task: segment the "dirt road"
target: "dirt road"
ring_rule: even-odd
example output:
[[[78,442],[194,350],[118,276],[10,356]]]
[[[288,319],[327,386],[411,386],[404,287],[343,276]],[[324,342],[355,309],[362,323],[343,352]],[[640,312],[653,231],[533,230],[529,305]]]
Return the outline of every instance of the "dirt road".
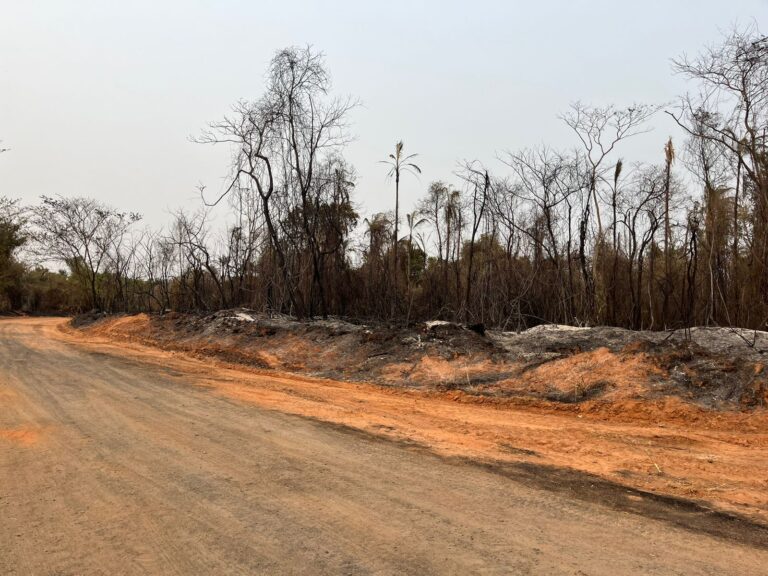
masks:
[[[381,440],[349,429],[257,407],[253,403],[219,394],[181,363],[146,362],[113,346],[81,345],[51,336],[55,320],[0,320],[0,573],[21,575],[140,574],[667,574],[764,574],[768,563],[768,533],[758,526],[662,500],[636,505],[642,497],[630,492],[622,501],[618,487],[575,484],[573,492],[545,488],[556,470],[496,467],[438,457],[420,446]]]

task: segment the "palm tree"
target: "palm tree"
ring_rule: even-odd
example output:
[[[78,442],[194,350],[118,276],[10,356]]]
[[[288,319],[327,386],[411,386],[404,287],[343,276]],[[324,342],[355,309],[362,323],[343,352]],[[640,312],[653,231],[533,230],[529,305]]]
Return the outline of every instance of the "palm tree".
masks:
[[[427,222],[427,218],[418,218],[419,214],[419,210],[414,210],[413,212],[406,214],[407,223],[409,228],[407,248],[407,258],[406,273],[407,287],[408,309],[406,319],[406,324],[409,324],[413,300],[413,294],[411,282],[412,270],[411,258],[412,258],[414,232],[418,227]],[[419,248],[425,252],[423,239],[418,234],[417,239],[420,245]]]
[[[393,255],[394,276],[393,274],[395,288],[397,287],[398,263],[398,245],[399,203],[399,186],[401,173],[407,172],[421,174],[421,168],[411,161],[418,155],[414,154],[404,156],[403,151],[404,144],[402,140],[396,143],[394,154],[389,154],[388,159],[380,162],[390,166],[388,177],[394,176],[395,180],[395,191],[396,195],[395,202],[394,229],[392,243]],[[392,313],[394,316],[396,301],[396,295],[392,307]],[[395,296],[398,291],[395,289]]]

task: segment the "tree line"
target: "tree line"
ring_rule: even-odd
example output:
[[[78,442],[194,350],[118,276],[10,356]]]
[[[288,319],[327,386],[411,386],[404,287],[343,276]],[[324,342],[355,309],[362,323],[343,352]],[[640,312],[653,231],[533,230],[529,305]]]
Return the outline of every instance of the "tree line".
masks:
[[[179,210],[162,230],[146,229],[137,214],[123,213],[90,198],[43,198],[37,206],[23,206],[4,197],[0,202],[0,309],[54,312],[103,311],[205,311],[241,306],[307,318],[335,315],[400,322],[441,318],[514,330],[546,322],[585,325],[602,324],[654,330],[696,325],[724,325],[766,329],[768,314],[768,38],[753,28],[733,31],[695,57],[673,60],[673,70],[690,81],[692,92],[673,105],[593,106],[575,102],[560,118],[573,134],[576,147],[562,151],[545,145],[500,154],[494,168],[474,160],[458,168],[456,182],[432,181],[416,206],[401,214],[400,180],[421,172],[418,158],[400,142],[381,160],[393,183],[393,210],[362,218],[355,207],[356,173],[343,154],[350,137],[348,117],[358,102],[334,95],[323,56],[309,48],[279,50],[270,64],[263,96],[238,102],[224,119],[210,124],[196,140],[204,144],[228,146],[233,152],[227,185],[218,198],[201,189],[202,203],[195,211]],[[652,119],[667,117],[684,131],[685,139],[660,141],[657,163],[632,162],[620,156],[625,141],[649,130]],[[224,230],[212,220],[213,206],[226,206],[230,223]],[[52,273],[43,263],[59,262],[63,270]]]

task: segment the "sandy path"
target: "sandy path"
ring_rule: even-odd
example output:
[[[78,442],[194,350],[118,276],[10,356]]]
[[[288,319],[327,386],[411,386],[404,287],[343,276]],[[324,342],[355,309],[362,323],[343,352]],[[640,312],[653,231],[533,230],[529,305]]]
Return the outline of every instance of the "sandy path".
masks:
[[[531,437],[552,432],[553,422],[561,422],[561,437],[568,443],[585,426],[558,416],[517,413],[381,391],[371,387],[276,377],[222,368],[152,350],[100,343],[74,345],[53,320],[2,320],[0,330],[0,574],[470,574],[759,574],[768,562],[766,532],[757,527],[670,502],[656,501],[606,485],[597,494],[575,481],[572,495],[562,483],[542,488],[559,475],[542,467],[487,467],[437,456],[419,446],[380,441],[376,437],[263,408],[303,414],[433,446],[439,453],[484,458],[501,443],[514,442],[505,448],[507,455],[527,448],[515,430],[529,430]],[[489,440],[487,430],[474,431],[487,418],[504,432]],[[715,429],[708,441],[721,442]],[[609,506],[596,503],[601,493]]]

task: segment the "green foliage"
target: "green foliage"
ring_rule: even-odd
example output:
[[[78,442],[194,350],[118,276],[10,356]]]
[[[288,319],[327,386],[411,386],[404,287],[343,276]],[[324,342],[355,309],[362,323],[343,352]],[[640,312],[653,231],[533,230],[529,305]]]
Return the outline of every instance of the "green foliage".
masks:
[[[19,306],[23,286],[24,266],[16,260],[15,253],[25,244],[27,239],[24,233],[24,219],[17,202],[0,196],[0,311],[13,309]]]

